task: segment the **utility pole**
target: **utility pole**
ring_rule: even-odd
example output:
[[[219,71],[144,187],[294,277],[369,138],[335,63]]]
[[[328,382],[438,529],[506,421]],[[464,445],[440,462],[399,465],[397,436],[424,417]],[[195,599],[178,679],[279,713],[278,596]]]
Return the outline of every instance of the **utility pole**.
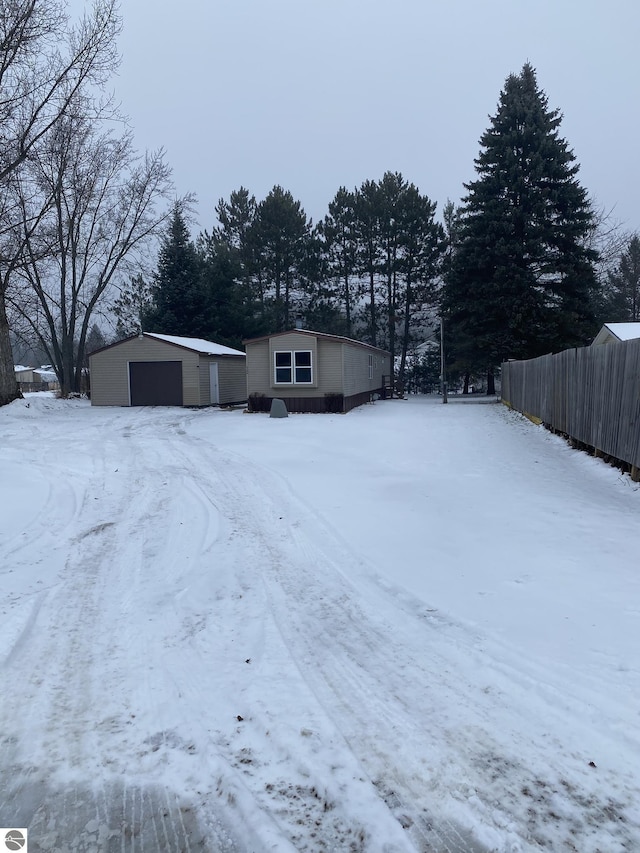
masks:
[[[440,337],[441,359],[441,378],[442,400],[443,404],[448,403],[447,394],[447,387],[445,370],[446,368],[445,361],[444,338],[444,320],[442,316],[440,319]]]

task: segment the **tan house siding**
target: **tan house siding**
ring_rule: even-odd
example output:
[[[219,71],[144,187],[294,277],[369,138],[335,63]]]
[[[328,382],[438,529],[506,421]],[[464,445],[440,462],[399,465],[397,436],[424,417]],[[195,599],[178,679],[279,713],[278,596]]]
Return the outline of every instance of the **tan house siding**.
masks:
[[[314,337],[293,332],[290,334],[277,336],[270,339],[269,358],[270,374],[269,378],[270,392],[272,396],[292,394],[303,397],[318,396],[318,380],[319,374],[317,357],[318,353],[318,340]],[[310,351],[312,362],[312,380],[311,384],[281,383],[275,383],[275,352],[294,352],[296,351]]]
[[[274,334],[270,337],[245,342],[247,353],[248,393],[262,395],[268,398],[280,397],[292,405],[301,406],[298,411],[311,411],[307,404],[310,399],[318,400],[313,410],[324,410],[325,394],[343,394],[345,402],[345,410],[369,400],[370,393],[383,388],[383,376],[390,370],[390,357],[388,353],[343,338],[305,331]],[[274,353],[308,351],[312,352],[313,379],[311,383],[275,383]],[[369,357],[372,361],[372,375],[369,379]]]
[[[265,339],[246,346],[247,394],[258,394],[271,395],[272,391],[270,382],[271,368],[271,364],[269,346],[269,341]]]
[[[369,389],[368,368],[369,356],[369,352],[355,347],[345,345],[343,350],[344,360],[344,393],[346,397]]]
[[[389,356],[381,351],[362,348],[352,345],[344,344],[344,396],[350,396],[367,391],[373,392],[381,388],[383,384],[383,376],[389,372]],[[370,357],[372,361],[372,374],[370,379]]]
[[[343,344],[336,342],[318,339],[318,377],[319,381],[318,388],[323,393],[343,393]]]

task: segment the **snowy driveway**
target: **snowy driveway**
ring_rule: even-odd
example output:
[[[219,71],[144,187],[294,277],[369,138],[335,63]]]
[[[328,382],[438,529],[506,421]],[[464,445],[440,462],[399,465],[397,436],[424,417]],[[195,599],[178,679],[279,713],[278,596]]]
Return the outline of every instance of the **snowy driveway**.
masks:
[[[375,403],[343,416],[293,416],[285,420],[218,410],[92,409],[87,403],[35,395],[0,410],[0,658],[3,692],[0,708],[0,826],[29,826],[29,851],[327,851],[473,853],[549,850],[612,853],[640,850],[640,489],[627,478],[500,406],[418,399]]]

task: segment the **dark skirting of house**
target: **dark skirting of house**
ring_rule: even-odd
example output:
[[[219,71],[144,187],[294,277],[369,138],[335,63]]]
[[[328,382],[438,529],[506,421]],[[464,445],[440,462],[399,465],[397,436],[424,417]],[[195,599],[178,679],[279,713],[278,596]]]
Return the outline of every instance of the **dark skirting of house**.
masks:
[[[356,407],[372,401],[375,394],[383,397],[384,389],[380,389],[376,392],[367,391],[346,397],[341,394],[327,394],[323,397],[301,397],[277,395],[277,399],[283,399],[289,413],[345,413]],[[259,394],[253,394],[249,395],[248,407],[250,412],[269,412],[273,397]]]

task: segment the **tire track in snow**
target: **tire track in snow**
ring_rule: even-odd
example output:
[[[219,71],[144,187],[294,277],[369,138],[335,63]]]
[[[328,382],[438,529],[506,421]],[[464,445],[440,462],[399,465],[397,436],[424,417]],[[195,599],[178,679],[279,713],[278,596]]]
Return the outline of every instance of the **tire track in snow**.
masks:
[[[277,529],[284,513],[310,521],[272,475],[253,469],[250,484],[238,470],[233,479],[243,495],[257,494],[256,480],[262,477],[273,504],[267,513],[264,499],[243,510],[259,520],[256,527],[262,547],[258,551],[269,555],[263,562],[273,617],[297,667],[327,709],[342,709],[337,723],[357,757],[371,770],[371,775],[421,850],[484,849],[459,824],[466,817],[469,827],[484,825],[488,849],[523,850],[545,844],[545,825],[563,821],[551,805],[551,795],[564,806],[567,844],[596,850],[599,843],[614,849],[625,849],[640,837],[639,825],[633,817],[634,792],[628,791],[614,804],[586,788],[580,796],[577,783],[565,779],[563,764],[579,772],[579,756],[544,754],[545,727],[528,708],[526,691],[515,692],[518,698],[513,709],[505,709],[498,687],[505,674],[500,672],[496,685],[485,686],[480,678],[474,683],[458,683],[457,671],[462,654],[478,659],[480,673],[488,668],[492,680],[491,661],[474,649],[474,637],[440,621],[438,636],[424,618],[411,620],[396,642],[386,634],[378,613],[363,612],[336,566],[345,555],[336,556],[330,533],[326,541],[330,557],[309,544],[293,523],[282,536]],[[515,756],[501,757],[500,736],[493,722],[494,711],[497,718],[512,717],[513,738],[527,744],[531,736],[539,739],[543,749],[542,766],[551,757],[547,771],[521,766]],[[438,704],[433,732],[428,732],[415,710],[437,684]],[[546,790],[548,803],[536,813],[527,804],[527,784]],[[417,731],[423,763],[406,753],[406,732]],[[442,801],[453,796],[459,821],[442,819]],[[394,740],[379,720],[403,721],[394,728],[400,735]],[[438,820],[429,811],[429,787],[424,778],[431,779]],[[441,764],[427,772],[431,745]],[[429,664],[424,668],[417,663],[426,648]],[[383,756],[377,744],[387,744]],[[440,740],[447,744],[444,758]],[[409,664],[399,664],[409,655]],[[400,624],[395,616],[390,624]]]
[[[408,649],[392,639],[389,625],[375,623],[354,598],[353,591],[331,564],[318,557],[294,531],[294,547],[303,556],[294,573],[284,568],[291,565],[290,561],[274,561],[278,565],[277,580],[271,591],[272,608],[286,643],[294,656],[303,655],[305,676],[322,706],[328,709],[350,748],[364,767],[377,791],[418,850],[436,853],[468,853],[487,850],[430,800],[431,779],[439,771],[434,765],[442,751],[435,741],[444,734],[441,730],[435,735],[415,715],[416,704],[421,703],[420,717],[426,721],[433,715],[435,702],[428,687],[420,696],[420,686],[406,697],[406,684],[412,682],[425,686],[424,679],[418,681],[405,660]],[[445,670],[445,661],[431,660],[432,669]],[[325,582],[332,577],[337,590]],[[447,700],[459,703],[460,695]]]
[[[508,672],[501,658],[496,672],[492,662],[476,650],[474,635],[440,619],[437,631],[445,633],[443,642],[422,619],[391,620],[395,634],[386,638],[377,611],[356,615],[347,611],[345,619],[328,619],[328,630],[319,629],[319,636],[309,641],[309,613],[299,622],[297,640],[291,647],[312,643],[326,649],[335,649],[334,661],[348,661],[348,666],[328,667],[319,673],[334,694],[351,696],[346,715],[352,726],[347,739],[370,758],[376,755],[378,738],[365,724],[370,712],[359,716],[358,709],[367,708],[366,696],[375,694],[385,696],[385,687],[392,697],[391,715],[396,721],[405,720],[390,731],[416,733],[417,741],[438,752],[437,739],[447,743],[446,761],[457,769],[438,767],[427,775],[444,777],[451,795],[473,809],[486,825],[495,827],[497,837],[512,850],[524,843],[546,843],[545,824],[566,822],[566,843],[582,850],[633,846],[640,837],[640,828],[633,804],[639,792],[635,787],[622,794],[616,778],[608,778],[606,788],[620,793],[614,800],[590,786],[583,788],[563,777],[563,762],[584,772],[586,761],[579,765],[577,756],[551,754],[551,766],[543,773],[522,765],[516,756],[503,756],[493,719],[513,718],[514,729],[509,737],[525,746],[531,738],[547,739],[546,728],[529,708],[526,691],[513,691],[514,672]],[[303,571],[288,572],[280,590],[292,585],[291,597],[299,599],[304,588],[309,601],[314,601],[314,577],[326,577],[327,568],[303,542],[296,545],[308,552]],[[406,790],[415,803],[423,780],[418,766],[411,781],[408,771],[416,757],[403,754],[402,743],[395,743],[381,729],[379,741],[387,744],[387,766],[394,767],[393,753],[402,755],[402,772],[396,771],[392,791]],[[488,680],[496,684],[484,688],[482,679],[460,683],[457,674],[461,655],[476,660],[480,672],[489,665]],[[459,836],[459,826],[436,829],[443,849],[464,850],[470,839]],[[537,814],[532,807],[522,814],[529,800],[528,786],[544,792]],[[498,686],[508,678],[510,701],[515,700],[513,709],[505,709]],[[429,830],[426,849],[435,849],[431,838],[436,820],[429,814],[419,822]],[[380,674],[366,669],[372,645],[378,649]],[[567,724],[567,716],[542,703],[543,712]],[[284,599],[281,612],[296,616],[298,612]],[[463,721],[446,712],[463,707]],[[436,683],[437,701],[424,703]],[[379,632],[371,645],[367,639],[371,626]],[[327,608],[331,614],[340,613],[340,601]],[[422,718],[430,720],[434,730],[426,733]],[[415,657],[402,665],[407,652]],[[332,679],[343,676],[337,688]],[[421,708],[418,720],[415,707]],[[293,620],[287,615],[288,626]]]
[[[280,564],[283,559],[289,560],[290,554],[275,552],[269,540],[279,535],[271,527],[272,520],[261,519],[264,497],[256,487],[256,483],[247,481],[243,465],[239,471],[228,457],[222,464],[211,464],[210,468],[223,473],[218,493],[227,512],[246,533],[249,529],[255,541],[255,553],[260,555],[261,571],[254,573],[254,581],[265,587],[267,597],[270,603],[268,632],[271,636],[268,644],[270,657],[269,670],[280,667],[283,672],[291,672],[292,665],[297,668],[300,674],[296,680],[296,699],[298,715],[301,705],[308,718],[334,716],[321,702],[319,707],[314,691],[309,697],[309,680],[306,672],[313,650],[302,661],[299,656],[300,648],[293,654],[291,647],[291,635],[287,637],[281,626],[282,615],[287,609],[275,607],[273,603],[273,566]],[[276,766],[283,762],[276,745],[274,760],[277,781],[266,786],[269,793],[275,792],[278,798],[288,797],[286,791],[291,791],[288,813],[280,818],[286,822],[296,820],[295,815],[302,811],[306,822],[314,812],[313,801],[322,799],[316,786],[292,783],[278,778]],[[236,737],[229,735],[229,761],[234,764],[234,759],[246,776],[251,777],[254,756],[249,748],[231,745],[234,740],[242,741],[239,728]],[[256,713],[251,723],[271,732],[275,714],[263,707],[261,715]],[[462,836],[451,827],[450,836],[456,839],[456,851],[480,849],[469,842],[462,845]],[[357,832],[353,832],[354,849],[369,849],[366,845],[374,843],[363,825],[363,841],[357,842]],[[388,830],[390,838],[396,837],[396,843],[402,844],[398,830],[401,825],[401,819],[394,815]],[[343,763],[344,753],[348,748],[342,736],[338,735],[336,739],[340,752],[336,756],[336,763]],[[378,810],[387,813],[389,809],[373,786],[370,787],[371,798],[378,801]],[[333,832],[339,838],[341,829],[337,825],[330,829],[325,818],[322,829],[327,840]],[[263,806],[267,807],[263,787],[254,789],[254,795]],[[288,602],[289,607],[301,608],[304,599],[294,595]],[[332,784],[331,771],[325,771],[329,775],[324,779],[325,789],[330,790]],[[349,814],[350,825],[357,826],[359,822],[357,815]],[[264,766],[255,777],[259,785],[265,774]],[[290,831],[289,837],[299,846],[303,841]],[[383,720],[388,709],[379,702],[380,715]],[[268,763],[263,744],[260,758],[263,764]],[[300,554],[296,562],[294,554],[294,574],[299,568]],[[274,665],[274,655],[282,656],[282,662]],[[276,590],[283,578],[277,578]],[[331,802],[331,808],[322,810],[332,812],[334,807]],[[303,606],[304,618],[309,615]],[[250,498],[254,494],[258,505]],[[302,559],[308,556],[302,551]],[[270,808],[278,808],[275,802]],[[381,641],[378,636],[373,643]]]
[[[157,581],[152,572],[157,551],[146,539],[143,520],[171,513],[171,499],[160,460],[146,449],[146,440],[123,455],[122,441],[89,436],[80,428],[82,440],[88,445],[100,441],[104,453],[67,516],[59,549],[68,551],[66,562],[49,591],[40,596],[40,612],[23,625],[20,644],[13,643],[4,674],[16,684],[10,708],[4,707],[0,719],[4,731],[14,731],[0,748],[0,766],[13,769],[0,780],[0,815],[9,826],[21,815],[21,824],[30,825],[33,845],[42,837],[42,849],[79,850],[112,848],[116,836],[126,850],[169,851],[204,849],[205,840],[192,806],[172,804],[176,795],[147,779],[162,779],[156,755],[146,746],[129,704],[137,691],[144,706],[149,704],[148,691],[164,689],[164,674],[149,672],[158,659],[157,642],[165,631],[155,618],[147,631],[136,622],[135,634],[121,621],[132,608],[137,608],[137,593],[152,612]],[[209,809],[207,836],[216,850],[237,849],[213,810]],[[129,786],[120,794],[112,775],[124,772],[141,781]],[[129,813],[136,814],[136,801],[146,813],[127,830]],[[81,534],[64,544],[64,529],[79,529]],[[64,468],[64,453],[61,447],[59,467]],[[204,536],[216,536],[200,525]],[[189,841],[200,833],[196,846]],[[100,801],[110,805],[100,811]],[[69,774],[78,780],[70,784]]]
[[[26,661],[32,666],[29,685],[18,686],[13,710],[0,712],[6,739],[0,746],[0,764],[14,770],[11,784],[0,791],[0,816],[14,822],[4,804],[35,816],[48,841],[66,850],[108,845],[110,832],[117,849],[153,851],[160,845],[194,844],[204,825],[209,849],[335,850],[373,851],[488,849],[513,852],[550,848],[544,823],[566,825],[567,850],[632,850],[640,837],[624,783],[609,801],[598,789],[615,790],[605,772],[581,779],[572,746],[545,742],[544,701],[527,708],[531,693],[521,685],[509,697],[510,743],[530,737],[541,747],[538,767],[523,767],[517,756],[504,754],[492,715],[506,719],[500,679],[470,633],[435,614],[418,612],[372,584],[353,585],[342,576],[340,566],[354,558],[331,529],[324,529],[278,477],[188,435],[189,424],[206,413],[147,412],[92,413],[56,450],[64,461],[70,445],[100,448],[101,460],[82,489],[69,520],[86,535],[73,544],[63,573],[41,598],[41,607],[2,673],[13,677]],[[246,820],[247,847],[237,847],[226,828],[231,817]],[[460,684],[459,661],[470,658],[477,663],[477,675]],[[60,750],[62,731],[79,742],[71,757]],[[194,796],[179,803],[167,779]],[[146,519],[162,532],[157,542],[145,534]],[[32,732],[42,732],[47,744],[26,742]],[[477,843],[463,828],[482,829]],[[75,831],[70,849],[63,824]],[[101,664],[82,656],[90,648]],[[132,630],[126,616],[138,614]],[[30,708],[20,720],[17,707]]]
[[[206,469],[208,488],[214,490],[217,506],[223,507],[227,528],[211,560],[225,559],[225,552],[237,537],[241,539],[244,560],[229,571],[229,586],[224,604],[233,610],[225,615],[225,624],[234,625],[233,643],[218,639],[218,658],[233,654],[240,671],[231,673],[228,683],[234,685],[241,710],[237,720],[218,720],[218,729],[211,732],[211,746],[219,751],[230,772],[222,772],[221,791],[248,790],[254,810],[261,811],[266,826],[275,820],[280,846],[289,842],[297,850],[317,851],[338,849],[365,850],[408,850],[401,828],[370,784],[358,779],[368,811],[376,808],[383,813],[376,820],[387,828],[383,839],[373,838],[365,816],[354,813],[339,792],[340,784],[355,785],[347,770],[333,771],[324,767],[326,746],[314,753],[315,719],[331,733],[332,726],[301,674],[295,675],[296,662],[269,610],[265,576],[270,571],[264,563],[264,528],[250,495],[257,485],[247,482],[246,466],[200,442],[198,446],[198,468],[194,468],[192,452],[179,460],[197,483]],[[348,749],[339,733],[336,738],[334,764],[343,765]],[[262,613],[259,630],[246,619]],[[279,670],[283,675],[282,682],[268,683]],[[300,750],[291,754],[291,742],[300,744]],[[260,488],[255,499],[264,500]],[[238,557],[237,545],[231,553]]]

